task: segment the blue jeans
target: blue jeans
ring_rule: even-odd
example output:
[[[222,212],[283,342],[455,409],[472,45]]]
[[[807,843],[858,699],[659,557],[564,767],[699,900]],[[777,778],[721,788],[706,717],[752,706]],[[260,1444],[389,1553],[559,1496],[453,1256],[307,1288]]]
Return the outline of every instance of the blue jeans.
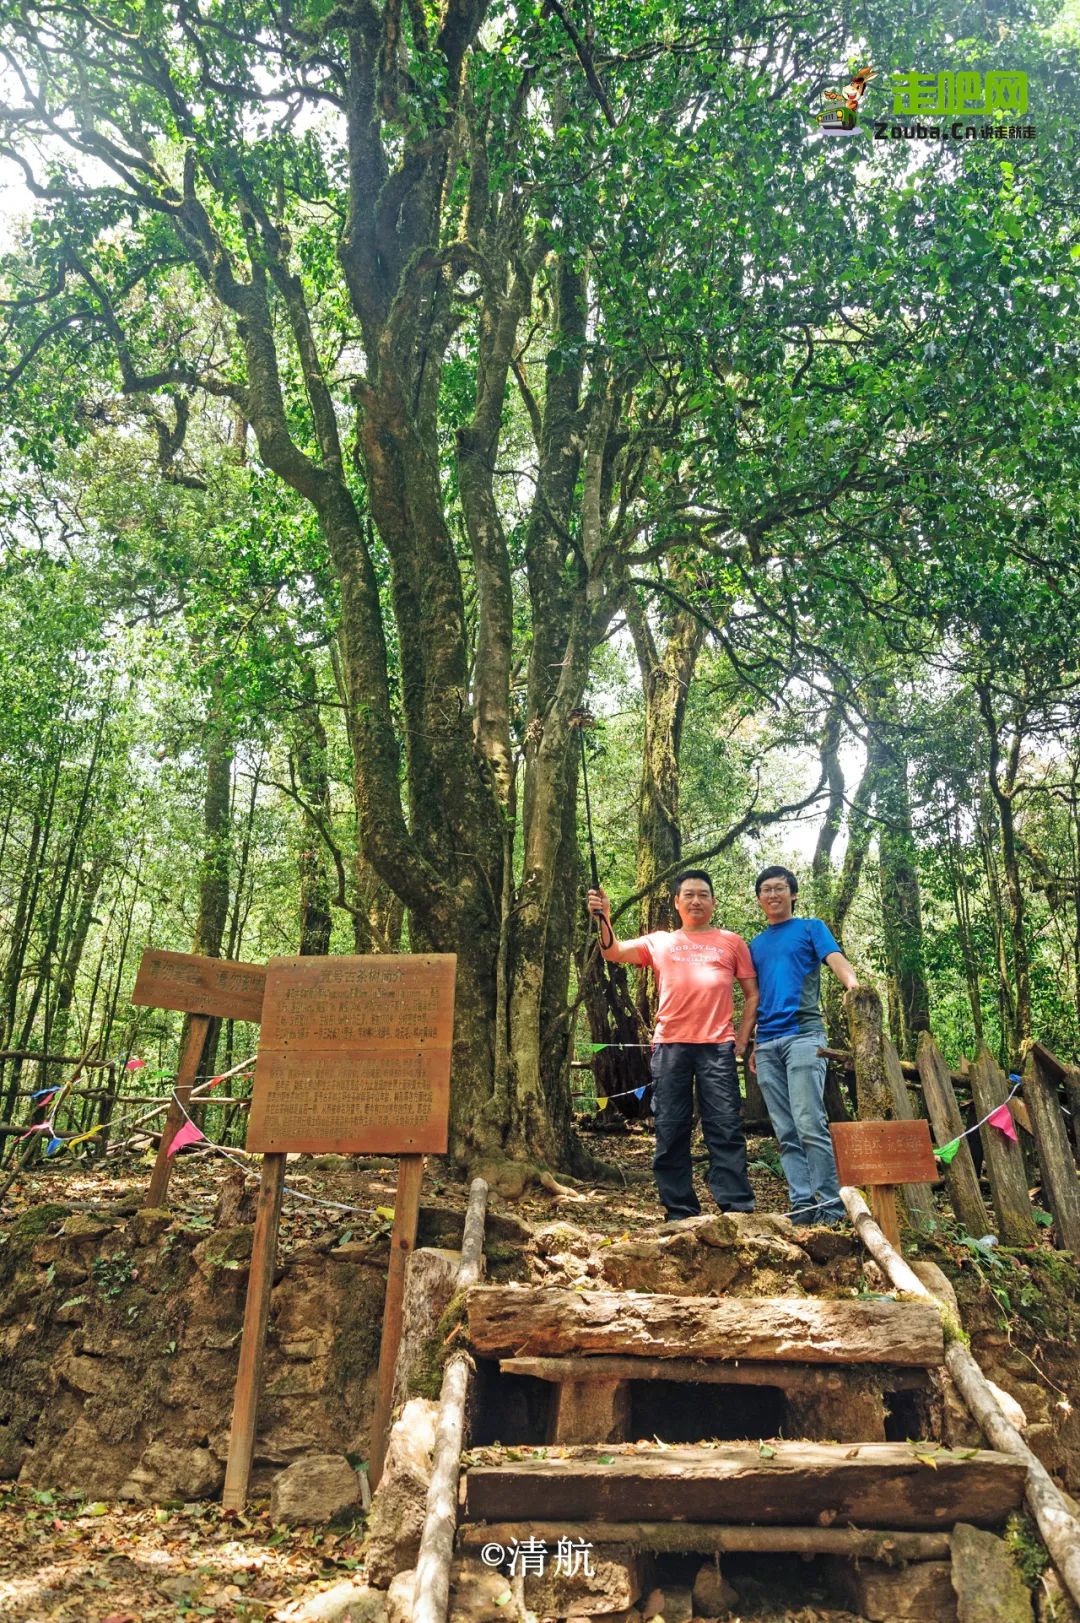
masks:
[[[802,1033],[759,1043],[756,1049],[757,1077],[779,1145],[780,1158],[788,1185],[791,1210],[797,1222],[808,1224],[816,1222],[834,1223],[846,1216],[839,1194],[836,1164],[824,1106],[826,1060],[816,1052],[826,1039],[824,1032]]]
[[[708,1187],[721,1210],[754,1211],[754,1196],[748,1179],[746,1145],[733,1041],[722,1043],[660,1043],[653,1046],[651,1061],[656,1140],[653,1168],[658,1190],[669,1220],[701,1214],[693,1184],[690,1148],[693,1124],[693,1107],[695,1079],[703,1134],[709,1155]]]

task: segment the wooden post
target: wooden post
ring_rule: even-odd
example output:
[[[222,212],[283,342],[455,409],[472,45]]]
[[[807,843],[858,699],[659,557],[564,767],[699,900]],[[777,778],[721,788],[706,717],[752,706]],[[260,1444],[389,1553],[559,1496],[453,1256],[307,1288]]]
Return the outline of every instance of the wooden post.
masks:
[[[400,1157],[383,1320],[378,1379],[369,1454],[368,1475],[372,1487],[377,1486],[384,1464],[392,1405],[395,1368],[401,1337],[406,1265],[416,1241],[420,1194],[424,1163],[423,1155],[404,1155]]]
[[[1025,1071],[1023,1097],[1028,1107],[1042,1169],[1044,1190],[1055,1219],[1060,1247],[1080,1256],[1080,1185],[1055,1085],[1037,1052],[1030,1055]]]
[[[458,1490],[472,1362],[468,1353],[463,1350],[451,1354],[444,1371],[425,1519],[417,1562],[411,1623],[446,1623],[449,1598],[450,1576],[458,1514]],[[478,1177],[471,1184],[462,1243],[462,1259],[455,1282],[458,1291],[471,1288],[480,1278],[488,1184]]]
[[[1051,1080],[1064,1085],[1072,1120],[1072,1136],[1077,1161],[1080,1165],[1080,1068],[1061,1061],[1040,1043],[1034,1043],[1032,1050],[1042,1069]]]
[[[889,1119],[893,1112],[892,1097],[884,1067],[882,1007],[880,997],[872,987],[861,985],[845,992],[844,1003],[848,1018],[851,1048],[855,1071],[857,1110],[859,1118],[866,1121]]]
[[[883,1056],[884,1068],[893,1104],[893,1112],[897,1120],[911,1121],[918,1119],[911,1102],[898,1053],[891,1039],[883,1038]],[[936,1215],[932,1194],[927,1186],[919,1184],[904,1184],[902,1190],[909,1220],[914,1228],[925,1232],[936,1226]]]
[[[745,1057],[742,1062],[742,1073],[744,1089],[744,1100],[742,1114],[743,1121],[746,1127],[757,1127],[769,1123],[767,1108],[757,1078],[756,1071],[752,1071]]]
[[[948,1194],[956,1216],[969,1234],[977,1238],[991,1232],[991,1220],[982,1195],[950,1075],[939,1049],[929,1033],[923,1032],[919,1038],[917,1062],[930,1121],[939,1146],[960,1138],[959,1147],[953,1161],[942,1169]]]
[[[172,1166],[169,1150],[173,1139],[181,1126],[202,1057],[210,1025],[210,1017],[202,1014],[194,1014],[189,1017],[189,1026],[174,1085],[175,1098],[171,1101],[162,1134],[147,1194],[147,1206],[160,1208],[165,1202]]]
[[[242,1510],[246,1499],[253,1454],[258,1406],[285,1173],[286,1159],[285,1153],[264,1155],[254,1230],[252,1252],[222,1505],[227,1510]]]
[[[985,1123],[980,1129],[994,1209],[998,1220],[1000,1238],[1007,1244],[1024,1246],[1036,1243],[1038,1235],[1031,1208],[1021,1146],[1007,1139],[989,1123]],[[984,1118],[1005,1101],[1009,1090],[1005,1078],[989,1050],[982,1044],[970,1072],[973,1095],[978,1116]]]
[[[868,1187],[870,1206],[874,1219],[890,1244],[897,1252],[901,1252],[901,1244],[895,1196],[897,1185],[873,1185]]]

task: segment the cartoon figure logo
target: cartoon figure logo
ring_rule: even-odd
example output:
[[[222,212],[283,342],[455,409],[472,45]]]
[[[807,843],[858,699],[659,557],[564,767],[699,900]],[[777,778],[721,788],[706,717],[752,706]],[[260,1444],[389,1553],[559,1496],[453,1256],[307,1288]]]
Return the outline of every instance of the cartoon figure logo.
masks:
[[[876,71],[868,64],[854,74],[850,82],[843,91],[827,90],[823,98],[831,105],[820,112],[818,118],[824,132],[831,134],[849,134],[855,130],[858,120],[858,110],[870,80],[876,76]]]

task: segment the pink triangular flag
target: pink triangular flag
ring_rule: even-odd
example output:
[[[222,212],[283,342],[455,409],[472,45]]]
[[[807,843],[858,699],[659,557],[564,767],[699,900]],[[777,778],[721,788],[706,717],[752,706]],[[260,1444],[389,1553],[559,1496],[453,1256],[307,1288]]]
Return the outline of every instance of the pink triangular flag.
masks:
[[[187,1120],[180,1127],[171,1141],[167,1153],[170,1157],[180,1149],[191,1144],[204,1140],[205,1135],[191,1120]]]
[[[1017,1134],[1015,1126],[1008,1104],[1004,1103],[992,1112],[987,1118],[988,1123],[1002,1132],[1005,1137],[1013,1141],[1017,1141]]]
[[[125,1070],[130,1072],[146,1067],[146,1061],[137,1057],[133,1057],[125,1064]]]

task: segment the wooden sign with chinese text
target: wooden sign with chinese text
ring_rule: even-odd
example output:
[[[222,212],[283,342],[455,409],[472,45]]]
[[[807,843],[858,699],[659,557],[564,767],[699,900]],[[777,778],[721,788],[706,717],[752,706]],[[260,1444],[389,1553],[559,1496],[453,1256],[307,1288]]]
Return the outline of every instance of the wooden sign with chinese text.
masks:
[[[456,956],[451,954],[277,958],[268,965],[263,1018],[246,1148],[256,1152],[423,1154],[447,1151]]]
[[[144,952],[131,1000],[133,1004],[200,1015],[258,1023],[261,1017],[266,968],[262,965],[148,948]]]
[[[937,1182],[941,1174],[933,1155],[928,1124],[924,1119],[833,1123],[830,1127],[840,1184],[857,1187]]]

